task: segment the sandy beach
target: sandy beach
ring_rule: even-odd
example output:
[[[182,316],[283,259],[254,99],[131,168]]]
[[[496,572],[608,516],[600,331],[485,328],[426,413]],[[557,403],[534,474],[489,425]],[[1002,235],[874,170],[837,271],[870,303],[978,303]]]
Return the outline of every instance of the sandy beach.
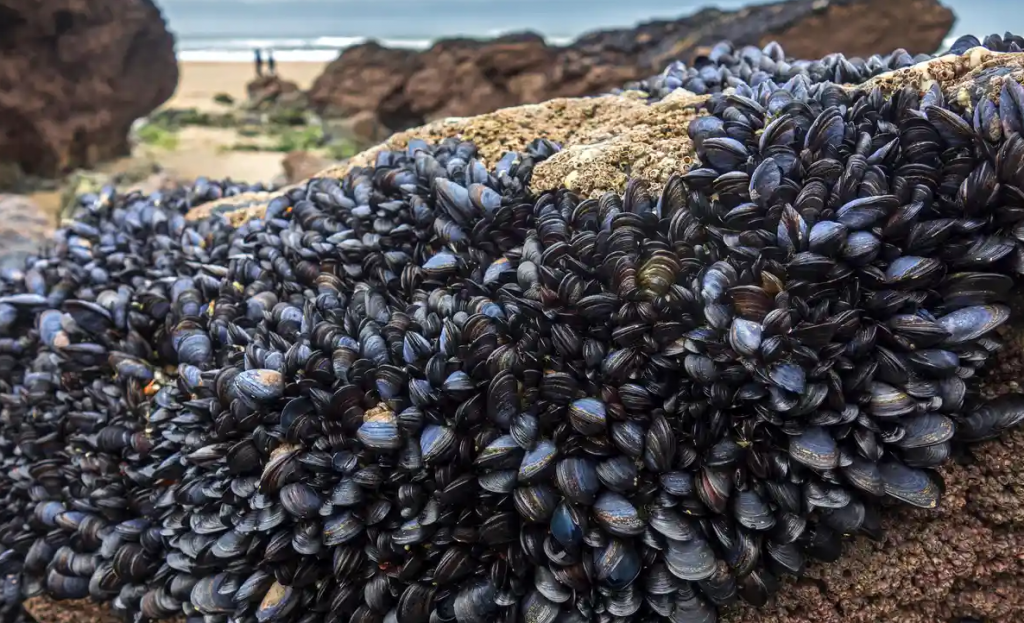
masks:
[[[246,97],[246,86],[255,76],[254,63],[228,62],[179,62],[180,77],[177,90],[164,107],[179,108],[194,108],[204,111],[212,111],[223,110],[223,106],[216,103],[213,98],[220,93],[226,93],[239,102],[244,101]],[[281,78],[295,82],[303,90],[308,89],[323,70],[327,63],[311,62],[278,62],[277,73]]]
[[[284,154],[275,152],[247,152],[226,150],[239,139],[234,131],[221,128],[189,127],[178,133],[178,146],[172,151],[152,150],[151,155],[174,177],[181,180],[189,180],[201,175],[213,178],[229,178],[249,182],[270,182],[282,174],[281,162]],[[180,76],[177,90],[163,108],[193,108],[205,112],[223,112],[228,108],[214,101],[215,96],[222,93],[228,94],[239,104],[247,100],[246,86],[255,76],[253,63],[229,62],[181,62],[179,66]],[[295,82],[302,89],[308,89],[323,70],[326,63],[312,62],[289,62],[277,64],[277,73],[281,78]]]

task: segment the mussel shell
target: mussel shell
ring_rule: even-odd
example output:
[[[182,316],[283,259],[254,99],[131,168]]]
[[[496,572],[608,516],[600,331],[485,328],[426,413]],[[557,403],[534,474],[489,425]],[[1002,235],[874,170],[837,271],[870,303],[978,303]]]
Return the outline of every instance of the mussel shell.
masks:
[[[949,336],[942,342],[946,345],[956,345],[965,343],[978,338],[1004,323],[1009,318],[1010,310],[1009,306],[998,304],[966,307],[959,309],[937,319],[937,323],[948,332]]]
[[[234,610],[233,594],[225,594],[222,589],[229,580],[229,576],[223,573],[200,579],[193,587],[190,596],[190,602],[198,611],[208,614],[227,613]]]
[[[499,608],[495,602],[495,588],[488,580],[475,580],[461,588],[454,601],[454,618],[460,623],[488,623],[490,616]],[[534,592],[530,594],[543,599],[538,593]],[[551,607],[557,611],[557,606],[551,603]]]
[[[256,619],[261,623],[272,621],[285,620],[288,616],[300,602],[300,591],[293,587],[274,582],[267,591],[255,612]]]
[[[689,541],[667,541],[664,557],[665,563],[669,571],[676,577],[682,580],[695,581],[703,580],[712,576],[716,570],[716,560],[713,551],[704,539],[696,539]]]
[[[645,523],[641,518],[636,508],[631,504],[629,500],[620,494],[610,491],[603,491],[594,503],[593,511],[596,521],[609,533],[616,536],[628,537],[642,534],[645,528]]]
[[[555,481],[559,490],[566,499],[574,503],[588,506],[594,503],[600,486],[600,482],[594,462],[590,459],[579,457],[569,457],[560,460],[556,468]]]
[[[364,415],[363,422],[357,431],[356,436],[363,445],[372,449],[384,451],[396,450],[401,447],[402,442],[398,428],[398,421],[393,411],[383,406],[367,411]]]
[[[957,438],[969,442],[979,441],[997,437],[1006,430],[1019,424],[1024,421],[1024,398],[1015,394],[1009,394],[997,398],[981,406],[973,411],[963,419],[957,429]]]
[[[884,486],[886,494],[891,497],[911,505],[923,508],[935,508],[938,504],[941,493],[940,485],[936,481],[929,473],[923,470],[908,467],[894,460],[888,460],[879,464],[879,469]]]
[[[520,482],[528,484],[547,478],[555,468],[558,452],[554,443],[549,440],[540,440],[533,449],[526,453],[519,467],[518,478]]]
[[[479,452],[474,461],[474,465],[480,468],[493,469],[515,469],[520,467],[524,455],[523,450],[512,435],[503,435],[495,439]]]
[[[791,438],[789,442],[789,455],[795,460],[816,470],[827,470],[835,468],[839,461],[839,450],[836,443],[827,430],[819,426],[807,427],[802,433]]]
[[[604,433],[606,424],[606,412],[604,402],[594,398],[584,398],[573,401],[569,409],[569,420],[573,426],[581,435],[594,435]]]
[[[559,498],[558,493],[547,484],[542,483],[534,485],[517,487],[513,494],[514,505],[521,516],[526,522],[542,523],[548,521],[554,512]]]
[[[345,511],[324,521],[323,528],[323,537],[324,545],[331,547],[347,542],[359,535],[363,530],[363,523],[351,512]]]
[[[454,449],[457,438],[454,432],[449,427],[430,424],[424,427],[420,437],[420,449],[423,461],[428,464],[440,462],[449,456]]]
[[[284,390],[284,379],[282,374],[276,370],[262,369],[254,369],[240,372],[233,380],[233,387],[240,395],[258,402],[270,401],[280,397]]]
[[[943,443],[951,439],[955,432],[955,425],[951,419],[938,413],[928,413],[921,415],[901,418],[900,423],[904,430],[902,438],[895,442],[899,447],[907,449],[926,447]]]

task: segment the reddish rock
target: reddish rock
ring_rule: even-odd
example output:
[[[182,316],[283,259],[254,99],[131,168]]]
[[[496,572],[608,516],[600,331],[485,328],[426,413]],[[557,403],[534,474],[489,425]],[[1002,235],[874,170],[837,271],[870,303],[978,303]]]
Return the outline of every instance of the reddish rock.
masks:
[[[391,130],[403,130],[438,118],[472,116],[511,106],[541,102],[556,97],[576,97],[603,93],[662,70],[671,60],[688,59],[719,40],[729,39],[740,45],[761,45],[777,39],[793,57],[818,58],[835,51],[851,56],[890,52],[900,46],[912,54],[936,51],[954,23],[953,13],[935,0],[790,0],[733,11],[706,9],[683,19],[649,22],[630,29],[600,31],[585,35],[567,47],[549,46],[541,37],[529,33],[503,36],[492,40],[451,39],[439,41],[426,51],[393,50],[372,42],[345,49],[309,90],[310,103],[322,114],[347,116],[369,112]]]
[[[133,121],[155,109],[173,94],[179,77],[172,38],[153,0],[0,0],[0,158],[18,163],[27,174],[52,175],[128,153],[128,132]]]

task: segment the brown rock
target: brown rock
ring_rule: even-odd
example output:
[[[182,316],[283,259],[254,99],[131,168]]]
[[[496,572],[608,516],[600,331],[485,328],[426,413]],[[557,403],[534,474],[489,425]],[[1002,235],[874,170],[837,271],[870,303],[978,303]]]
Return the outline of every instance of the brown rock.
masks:
[[[313,176],[328,167],[330,161],[320,156],[307,151],[291,151],[282,159],[282,165],[287,183],[292,184]]]
[[[419,69],[416,52],[406,50],[385,48],[374,41],[348,48],[325,69],[325,74],[316,80],[309,93],[311,103],[329,116],[349,116],[361,111],[372,111],[384,121],[388,113],[397,112],[399,117],[406,116],[406,112],[393,109],[394,105],[401,105],[399,95],[409,76]]]
[[[387,138],[390,133],[380,122],[374,113],[367,110],[342,119],[331,119],[325,121],[325,133],[329,134],[332,139],[352,140],[359,145],[364,146],[374,145]]]
[[[48,240],[55,227],[55,216],[47,213],[29,198],[21,195],[0,194],[0,267],[11,267],[20,266],[25,257],[38,252],[40,246]]]
[[[287,99],[291,96],[299,95],[300,91],[296,83],[281,78],[277,76],[261,76],[248,83],[246,87],[249,105],[256,108],[264,105],[276,103],[283,98]]]
[[[50,176],[78,167],[90,167],[98,161],[128,153],[128,134],[132,121],[149,113],[173,94],[179,74],[174,53],[174,40],[152,0],[0,0],[0,157],[18,162],[27,174]]]
[[[548,46],[541,37],[529,33],[504,36],[490,41],[463,39],[441,40],[425,51],[389,50],[373,42],[349,48],[330,64],[309,91],[310,103],[323,114],[351,115],[368,111],[391,130],[399,131],[441,118],[478,115],[502,108],[557,98],[601,94],[661,71],[672,59],[688,60],[719,40],[729,39],[740,45],[762,45],[776,39],[796,58],[818,58],[833,52],[864,56],[903,47],[912,54],[935,51],[953,24],[953,13],[934,0],[790,0],[733,11],[706,9],[683,19],[651,22],[629,29],[592,32],[566,47]]]

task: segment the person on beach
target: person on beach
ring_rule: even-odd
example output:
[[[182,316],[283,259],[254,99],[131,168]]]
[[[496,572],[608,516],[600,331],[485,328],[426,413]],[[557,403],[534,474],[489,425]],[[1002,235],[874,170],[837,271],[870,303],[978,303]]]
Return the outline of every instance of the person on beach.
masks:
[[[255,51],[255,68],[257,77],[262,77],[263,71],[263,61],[261,51],[257,48]]]
[[[268,62],[267,60],[268,71],[271,76],[276,76],[276,65],[273,54],[273,50],[269,50],[268,53]]]

